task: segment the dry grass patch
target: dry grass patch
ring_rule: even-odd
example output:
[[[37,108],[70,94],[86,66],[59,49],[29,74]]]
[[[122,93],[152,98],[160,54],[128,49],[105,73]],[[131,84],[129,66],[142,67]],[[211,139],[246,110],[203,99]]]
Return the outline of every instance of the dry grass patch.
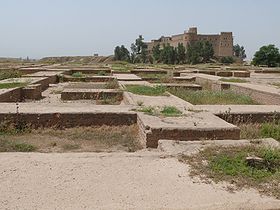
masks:
[[[105,126],[101,127],[81,127],[62,130],[48,129],[33,130],[29,132],[4,134],[0,135],[0,152],[17,152],[14,145],[29,145],[30,151],[28,149],[24,152],[36,151],[37,152],[114,152],[119,151],[134,152],[142,148],[138,136],[138,130],[137,126],[128,126],[114,127]]]
[[[272,138],[278,141],[280,141],[280,123],[275,121],[274,122],[262,123],[252,123],[240,124],[238,125],[241,130],[241,138],[244,139],[255,139],[268,138]]]

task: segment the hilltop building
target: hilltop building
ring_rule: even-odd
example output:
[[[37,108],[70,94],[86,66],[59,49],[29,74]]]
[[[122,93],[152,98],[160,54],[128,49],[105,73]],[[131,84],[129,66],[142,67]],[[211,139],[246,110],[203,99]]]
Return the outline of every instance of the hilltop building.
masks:
[[[197,29],[196,27],[193,27],[186,31],[182,34],[174,35],[170,37],[166,37],[162,36],[162,37],[156,40],[152,40],[151,42],[145,43],[148,45],[148,49],[149,53],[153,53],[152,52],[153,47],[159,45],[162,47],[165,45],[169,44],[174,47],[177,47],[179,43],[183,43],[186,48],[188,44],[190,44],[199,41],[208,41],[213,45],[215,58],[216,57],[222,57],[233,56],[233,33],[231,32],[222,32],[219,34],[213,34],[209,35],[203,34],[198,34]]]

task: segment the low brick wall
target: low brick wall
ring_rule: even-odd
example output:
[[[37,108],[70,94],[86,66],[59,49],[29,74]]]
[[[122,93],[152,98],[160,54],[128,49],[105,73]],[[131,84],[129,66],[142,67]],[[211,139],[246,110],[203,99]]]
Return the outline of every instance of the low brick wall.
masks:
[[[257,90],[252,88],[244,87],[237,85],[232,84],[230,89],[235,92],[240,94],[244,94],[250,96],[251,98],[259,103],[266,105],[280,105],[280,94],[270,93],[271,92]]]
[[[180,77],[181,73],[179,72],[173,72],[173,77]]]
[[[215,76],[216,75],[216,71],[202,70],[198,70],[198,72],[196,73],[206,74]]]
[[[111,69],[73,69],[69,72],[71,72],[70,74],[72,75],[73,73],[77,73],[79,72],[83,74],[97,74],[101,72],[104,72],[108,74],[111,74]]]
[[[270,74],[275,74],[280,73],[280,70],[256,70],[253,72],[257,73]]]
[[[233,76],[233,72],[229,71],[218,71],[217,73],[216,71],[216,76],[225,77],[232,77]]]
[[[212,85],[212,86],[211,90],[216,91],[220,91],[229,90],[230,88],[230,84],[219,82],[214,82]]]
[[[42,97],[42,91],[41,84],[36,84],[34,85],[30,85],[22,89],[22,96],[23,100],[40,100]]]
[[[171,84],[173,83],[169,84],[168,83],[164,84],[160,84],[163,86],[167,88],[172,88],[177,89],[181,88],[179,89],[191,90],[195,91],[202,90],[202,87],[198,85],[190,85],[192,84],[188,85],[182,84],[183,85],[177,84]]]
[[[212,85],[217,81],[214,81],[210,79],[200,77],[196,77],[195,82],[203,87],[208,89],[212,89]]]
[[[156,148],[157,148],[159,139],[166,139],[182,141],[191,141],[204,139],[207,140],[228,140],[226,139],[235,140],[239,140],[240,138],[240,129],[238,128],[233,128],[231,129],[221,129],[217,130],[213,129],[202,129],[204,130],[198,129],[153,129],[149,132],[148,132],[146,137],[147,147]]]
[[[114,98],[119,100],[117,101],[122,101],[123,97],[123,93],[124,92],[111,89],[113,90],[97,90],[99,89],[93,90],[87,90],[85,89],[84,91],[78,90],[72,90],[74,89],[69,90],[65,89],[61,94],[61,99],[64,100],[94,100],[107,99]]]
[[[32,74],[45,70],[41,68],[21,68],[17,70],[23,75]]]
[[[138,69],[136,70],[131,70],[132,75],[133,74],[137,74],[135,75],[140,74],[168,74],[168,71],[166,70],[154,70],[150,69],[152,70],[148,70],[142,69],[144,70]]]
[[[116,78],[109,76],[100,76],[84,77],[74,77],[66,75],[65,75],[61,78],[63,82],[105,82],[112,81]]]
[[[234,71],[233,74],[234,77],[249,78],[251,75],[251,73],[247,71]]]
[[[87,127],[94,126],[101,126],[105,125],[110,126],[116,126],[133,125],[137,123],[137,114],[131,113],[48,113],[46,114],[0,114],[0,123],[3,122],[22,123],[22,125],[28,125],[34,128],[48,128],[52,127],[57,128],[69,128],[83,126]]]
[[[196,71],[193,71],[193,73],[198,73],[211,75],[215,76],[226,77],[239,77],[246,78],[250,77],[251,73],[248,71],[214,71],[210,70],[212,71],[206,70],[200,70]]]
[[[22,101],[22,88],[15,88],[3,93],[0,93],[0,102],[4,103],[7,102],[5,103],[14,102],[18,102]]]
[[[226,121],[232,124],[239,125],[237,124],[244,123],[265,123],[269,122],[278,121],[280,120],[280,113],[267,113],[263,112],[265,113],[229,113],[219,114],[215,115]]]
[[[195,82],[196,81],[195,77],[186,78],[182,77],[173,77],[173,80],[180,82]]]
[[[42,91],[46,90],[47,89],[48,89],[50,83],[50,79],[46,77],[47,78],[42,79],[37,82],[33,83],[36,84],[40,84],[41,86]]]

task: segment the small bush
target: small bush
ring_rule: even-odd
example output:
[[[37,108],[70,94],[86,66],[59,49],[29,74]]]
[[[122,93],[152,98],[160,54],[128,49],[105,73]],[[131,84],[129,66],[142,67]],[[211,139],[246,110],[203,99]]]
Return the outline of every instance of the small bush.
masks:
[[[72,74],[72,77],[83,77],[84,76],[83,73],[79,72],[76,72]]]
[[[161,114],[165,116],[171,116],[169,117],[174,116],[178,116],[182,115],[182,112],[175,107],[173,106],[166,106],[162,109],[164,110],[161,110]]]
[[[226,64],[231,64],[235,62],[234,58],[230,56],[228,57],[222,57],[221,59],[221,63]]]
[[[104,71],[100,71],[96,74],[99,76],[106,76],[106,72]]]

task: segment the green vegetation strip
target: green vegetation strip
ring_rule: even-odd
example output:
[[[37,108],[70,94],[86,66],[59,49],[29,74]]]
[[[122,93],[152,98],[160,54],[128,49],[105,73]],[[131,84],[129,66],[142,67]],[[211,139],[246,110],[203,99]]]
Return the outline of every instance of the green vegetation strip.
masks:
[[[145,107],[146,106],[142,107],[135,111],[137,111],[142,112],[149,115],[159,116],[170,117],[177,117],[182,116],[183,113],[180,110],[173,106],[164,106],[163,108],[157,107],[153,107],[151,106]]]
[[[162,86],[157,86],[153,87],[141,85],[127,85],[126,88],[127,91],[132,93],[135,94],[139,95],[154,96],[167,96],[168,94],[166,92],[166,88]]]
[[[250,97],[245,95],[239,94],[237,94],[231,91],[211,91],[207,90],[197,91],[186,90],[182,88],[176,88],[178,89],[173,88],[169,88],[168,91],[174,95],[186,101],[195,105],[216,105],[214,104],[220,105],[235,104],[239,105],[239,104],[249,105],[258,104]]]
[[[130,72],[128,71],[133,70],[133,66],[129,64],[124,62],[125,63],[120,63],[112,64],[112,70],[117,71],[126,72]]]
[[[235,189],[240,189],[246,187],[250,187],[258,189],[262,193],[266,194],[270,196],[274,196],[279,199],[280,195],[279,187],[280,183],[280,150],[278,149],[266,148],[255,145],[257,146],[237,147],[211,147],[199,152],[199,154],[192,156],[184,156],[180,157],[180,161],[186,162],[191,165],[191,176],[199,176],[203,179],[211,179],[216,182],[228,181],[235,184]],[[252,160],[252,157],[255,157],[259,160],[255,162],[247,160]]]
[[[24,87],[28,84],[26,83],[0,83],[0,89],[8,89],[20,87]]]

